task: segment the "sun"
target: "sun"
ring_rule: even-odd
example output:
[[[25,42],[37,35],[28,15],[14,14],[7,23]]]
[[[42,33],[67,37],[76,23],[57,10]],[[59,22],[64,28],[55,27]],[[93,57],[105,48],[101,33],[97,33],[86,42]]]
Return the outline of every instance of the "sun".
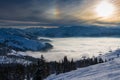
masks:
[[[95,10],[98,16],[101,17],[105,17],[103,18],[111,16],[114,12],[115,8],[114,5],[109,2],[105,1],[102,1],[101,3],[97,5]]]

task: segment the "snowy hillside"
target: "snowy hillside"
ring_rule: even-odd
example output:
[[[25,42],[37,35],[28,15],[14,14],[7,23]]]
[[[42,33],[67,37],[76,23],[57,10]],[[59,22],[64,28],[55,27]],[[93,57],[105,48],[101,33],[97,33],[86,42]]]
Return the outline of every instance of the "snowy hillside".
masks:
[[[13,57],[3,56],[0,56],[0,64],[9,64],[13,63],[11,64],[15,63],[24,64],[29,64],[33,62],[29,60],[16,57],[17,58]]]
[[[46,79],[44,80],[120,80],[120,58],[117,58],[113,60],[108,62],[95,65],[83,68],[77,69],[77,70],[66,73],[60,74],[56,76],[57,75],[52,75],[50,76]]]
[[[23,64],[29,64],[36,60],[36,59],[25,54],[25,51],[45,51],[52,48],[53,46],[50,44],[46,42],[41,41],[39,40],[31,34],[28,33],[21,29],[9,28],[0,28],[0,64],[11,64],[15,63],[16,65],[16,63]]]
[[[25,52],[18,51],[7,49],[9,48],[3,47],[5,48],[0,48],[0,52],[1,50],[0,55],[0,64],[18,64],[16,63],[20,64],[27,65],[31,63],[32,63],[37,60],[36,58],[26,55]]]
[[[104,55],[98,56],[101,57],[105,60],[106,58],[107,60],[107,62],[102,63],[94,65],[89,66],[87,67],[79,68],[76,70],[70,71],[72,72],[62,73],[58,75],[53,74],[46,78],[45,80],[120,80],[120,75],[119,77],[120,73],[120,49],[117,50],[113,51],[111,51],[108,53],[107,53]]]
[[[29,33],[24,32],[24,30],[20,29],[11,29],[13,28],[6,29],[2,28],[4,29],[0,29],[0,43],[1,47],[5,47],[3,46],[9,47],[9,49],[13,49],[19,51],[27,51],[28,50],[33,51],[37,51],[44,50],[52,48],[52,45],[48,43],[44,43],[36,39],[32,34],[27,34]]]

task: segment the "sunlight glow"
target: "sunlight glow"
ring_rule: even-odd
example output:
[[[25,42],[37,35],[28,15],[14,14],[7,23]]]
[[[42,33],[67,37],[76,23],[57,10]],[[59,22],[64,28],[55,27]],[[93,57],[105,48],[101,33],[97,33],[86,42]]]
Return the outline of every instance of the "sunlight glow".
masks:
[[[105,1],[103,1],[99,4],[98,4],[95,10],[98,16],[103,17],[104,18],[109,17],[113,14],[115,9],[114,5],[109,2]]]

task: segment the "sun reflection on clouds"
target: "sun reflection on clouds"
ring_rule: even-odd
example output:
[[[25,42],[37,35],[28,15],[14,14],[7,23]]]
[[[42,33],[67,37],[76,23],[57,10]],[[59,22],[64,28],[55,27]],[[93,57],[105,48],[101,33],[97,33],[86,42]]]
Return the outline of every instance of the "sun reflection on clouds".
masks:
[[[84,21],[84,24],[94,24],[92,25],[96,24],[100,24],[95,22],[101,22],[101,25],[105,25],[106,22],[106,24],[111,23],[115,23],[112,25],[114,25],[120,22],[120,16],[119,18],[120,14],[119,15],[120,11],[120,4],[119,6],[120,1],[116,0],[96,0],[92,3],[93,2],[89,2],[88,6],[87,4],[82,6],[82,7],[80,6],[78,10],[75,12],[73,16],[78,20],[83,21]],[[102,24],[103,23],[105,24]]]
[[[60,17],[59,18],[60,13],[60,10],[56,7],[52,7],[54,8],[51,8],[47,11],[45,13],[47,17],[47,18],[52,19],[59,19]]]
[[[60,24],[64,25],[66,24],[70,25],[73,24],[80,25],[85,24],[89,25],[100,24],[96,22],[102,22],[107,24],[109,23],[113,23],[118,25],[119,22],[120,24],[120,0],[51,0],[30,0],[30,1],[25,3],[24,6],[20,4],[18,5],[15,4],[15,2],[12,6],[10,5],[0,5],[1,6],[0,11],[0,18],[3,19],[8,20],[25,21],[31,21],[44,23],[49,24]],[[0,3],[2,4],[2,2]],[[29,6],[28,4],[29,2]],[[3,8],[1,7],[3,6]],[[24,7],[25,5],[25,9]]]

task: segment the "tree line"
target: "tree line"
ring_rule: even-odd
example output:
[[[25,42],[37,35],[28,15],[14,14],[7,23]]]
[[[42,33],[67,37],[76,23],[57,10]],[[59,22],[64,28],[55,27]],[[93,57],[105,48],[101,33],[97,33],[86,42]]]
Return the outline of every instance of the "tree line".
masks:
[[[88,66],[97,64],[105,62],[102,58],[99,57],[98,59],[97,57],[89,58],[83,57],[82,59],[75,61],[73,59],[69,60],[68,59],[66,55],[61,61],[57,62],[58,61],[47,62],[42,54],[40,59],[39,57],[35,62],[34,62],[28,65],[25,65],[17,63],[15,64],[16,63],[12,64],[0,64],[0,80],[42,80],[47,77],[51,74],[57,74],[55,75],[62,73],[68,72],[74,70],[76,70],[78,68],[86,67]]]

